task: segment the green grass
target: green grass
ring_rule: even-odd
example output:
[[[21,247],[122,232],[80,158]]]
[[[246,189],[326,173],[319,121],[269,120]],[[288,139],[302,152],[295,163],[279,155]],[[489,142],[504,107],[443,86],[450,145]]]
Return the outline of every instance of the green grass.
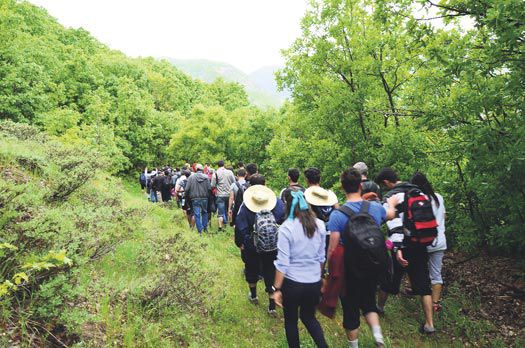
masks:
[[[123,198],[127,208],[141,211],[140,221],[134,234],[119,244],[114,251],[81,272],[91,275],[82,277],[81,286],[85,288],[89,310],[96,315],[94,335],[85,342],[89,346],[164,347],[182,346],[197,347],[286,347],[282,310],[277,318],[269,318],[266,312],[266,302],[262,281],[258,288],[260,305],[252,305],[247,300],[248,289],[242,274],[243,267],[238,250],[233,243],[233,232],[231,228],[220,234],[214,233],[200,237],[196,232],[189,229],[180,210],[172,206],[150,204],[144,195],[133,184],[126,184]],[[188,240],[199,247],[195,255],[198,266],[205,270],[207,279],[201,279],[203,286],[211,284],[211,288],[202,305],[206,309],[204,314],[167,308],[153,315],[149,314],[147,305],[137,305],[136,297],[157,276],[162,275],[162,265],[150,264],[150,259],[144,257],[145,245],[152,240],[160,243],[174,235],[176,231],[181,231]],[[480,333],[491,328],[487,323],[472,321],[461,314],[463,306],[477,306],[461,297],[457,289],[451,289],[445,302],[444,311],[436,317],[436,326],[441,332],[432,337],[423,337],[417,331],[423,317],[418,299],[399,297],[390,298],[386,308],[387,313],[381,322],[388,347],[464,347],[464,340],[474,340]],[[318,315],[330,347],[347,347],[347,342],[342,326],[341,309],[333,321]],[[360,335],[360,347],[375,347],[368,327],[362,322],[362,331]],[[299,324],[302,347],[314,347],[313,342],[300,322]],[[216,231],[216,220],[209,231]],[[452,336],[460,337],[453,341]],[[89,297],[94,293],[98,297]]]

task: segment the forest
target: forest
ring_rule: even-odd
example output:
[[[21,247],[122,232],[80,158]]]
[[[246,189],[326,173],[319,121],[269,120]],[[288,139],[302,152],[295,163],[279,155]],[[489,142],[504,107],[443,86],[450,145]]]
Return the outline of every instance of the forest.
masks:
[[[525,250],[525,44],[525,12],[522,0],[312,0],[301,22],[301,35],[283,53],[287,65],[276,76],[281,88],[291,91],[291,97],[282,108],[263,110],[251,104],[242,85],[218,79],[210,84],[193,79],[175,68],[170,62],[153,58],[131,58],[104,45],[83,29],[66,29],[43,9],[18,0],[0,0],[0,333],[0,346],[72,345],[83,341],[94,346],[210,346],[205,337],[195,338],[199,322],[236,321],[216,293],[210,295],[209,272],[225,272],[210,263],[208,269],[199,266],[191,253],[203,256],[209,247],[213,256],[221,246],[233,254],[231,240],[208,241],[205,249],[181,232],[171,235],[169,223],[183,228],[177,213],[140,205],[131,183],[145,167],[192,162],[256,162],[274,190],[285,186],[288,168],[318,167],[323,174],[323,185],[343,196],[337,180],[341,170],[361,160],[369,165],[372,178],[383,167],[394,167],[405,181],[418,170],[424,172],[447,203],[447,234],[451,248],[469,257],[510,257],[522,261]],[[485,328],[462,327],[452,315],[442,324],[461,328],[454,334],[467,341]],[[193,274],[182,282],[159,282],[158,275],[175,279],[185,272]],[[121,275],[111,276],[110,270],[125,267],[131,259],[133,266]],[[228,334],[228,327],[207,334],[217,340]],[[508,346],[508,340],[490,339],[491,344]],[[523,270],[514,280],[525,286]],[[145,234],[154,225],[161,233]],[[120,320],[127,331],[113,325]]]

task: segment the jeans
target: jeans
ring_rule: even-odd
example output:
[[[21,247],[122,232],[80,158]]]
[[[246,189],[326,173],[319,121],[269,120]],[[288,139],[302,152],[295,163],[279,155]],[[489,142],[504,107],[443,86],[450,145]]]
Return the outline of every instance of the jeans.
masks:
[[[193,209],[195,218],[195,222],[198,232],[202,234],[202,231],[207,229],[208,219],[208,198],[199,198],[197,199],[193,199],[192,202]]]
[[[227,206],[229,203],[229,197],[216,197],[216,201],[217,211],[218,217],[222,217],[223,219],[224,224],[228,224],[227,210]]]
[[[150,189],[150,201],[156,203],[154,202],[158,202],[158,198],[156,190]]]
[[[301,283],[285,278],[281,289],[283,298],[283,308],[285,323],[285,331],[289,347],[300,347],[299,341],[298,322],[299,316],[309,333],[315,342],[317,347],[327,347],[323,331],[318,321],[315,316],[316,307],[319,303],[321,294],[321,281],[314,283]]]

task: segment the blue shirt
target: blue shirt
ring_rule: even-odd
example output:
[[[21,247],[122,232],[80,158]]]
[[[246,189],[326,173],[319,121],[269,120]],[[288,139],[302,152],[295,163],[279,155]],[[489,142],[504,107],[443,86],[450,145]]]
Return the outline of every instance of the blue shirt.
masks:
[[[320,281],[321,277],[321,269],[320,265],[325,261],[325,254],[326,234],[325,223],[316,218],[317,225],[317,229],[312,238],[308,238],[299,219],[295,218],[294,220],[288,220],[281,225],[278,236],[278,251],[277,258],[274,262],[276,269],[285,275],[285,277],[291,280],[302,283],[315,283]]]
[[[255,218],[256,214],[248,209],[243,203],[240,208],[235,221],[235,243],[239,248],[242,244],[247,248],[251,249],[255,249],[253,241],[252,233],[254,228]],[[285,207],[283,202],[279,199],[277,199],[276,206],[271,210],[274,216],[277,223],[278,224],[282,223],[285,218]]]
[[[332,233],[336,232],[340,233],[344,232],[349,219],[345,214],[338,210],[335,210],[331,213],[327,227]],[[386,212],[385,208],[378,203],[374,202],[368,202],[370,203],[368,212],[372,217],[379,227],[386,220]],[[344,205],[348,207],[357,214],[361,208],[363,201],[358,201],[356,202],[346,202]],[[343,238],[341,241],[344,244]]]

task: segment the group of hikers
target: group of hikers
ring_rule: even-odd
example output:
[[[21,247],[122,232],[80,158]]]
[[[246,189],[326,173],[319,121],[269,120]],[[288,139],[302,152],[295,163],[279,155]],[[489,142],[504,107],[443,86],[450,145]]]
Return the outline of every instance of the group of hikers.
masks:
[[[224,161],[219,161],[217,171],[200,164],[186,165],[182,170],[166,168],[162,171],[144,171],[144,188],[150,187],[150,201],[157,202],[155,190],[160,191],[163,201],[174,198],[185,213],[191,227],[196,226],[199,235],[207,231],[211,217],[210,211],[217,210],[218,228],[222,231],[228,223],[234,227],[235,243],[239,249],[244,266],[244,276],[249,288],[248,301],[258,305],[257,282],[263,279],[268,299],[267,313],[271,316],[277,316],[276,306],[283,307],[285,331],[289,347],[299,347],[298,321],[299,317],[318,347],[327,347],[322,327],[316,317],[316,310],[333,319],[339,299],[342,306],[344,328],[351,348],[357,347],[361,312],[370,328],[377,347],[383,347],[385,343],[380,324],[379,316],[384,314],[388,295],[398,295],[405,272],[409,278],[405,294],[420,297],[425,320],[420,327],[421,334],[434,334],[433,314],[441,310],[441,293],[443,281],[441,275],[443,255],[447,247],[445,235],[445,209],[443,197],[434,191],[432,186],[423,173],[417,171],[407,183],[402,181],[391,167],[380,170],[374,181],[368,179],[368,166],[361,161],[340,173],[340,185],[345,194],[345,202],[340,206],[336,193],[320,186],[321,174],[318,168],[307,168],[304,172],[306,187],[299,185],[300,171],[294,168],[288,170],[288,185],[277,196],[266,184],[265,176],[259,174],[257,165],[238,163],[235,176],[232,168],[225,168]],[[386,223],[386,238],[381,228]]]

